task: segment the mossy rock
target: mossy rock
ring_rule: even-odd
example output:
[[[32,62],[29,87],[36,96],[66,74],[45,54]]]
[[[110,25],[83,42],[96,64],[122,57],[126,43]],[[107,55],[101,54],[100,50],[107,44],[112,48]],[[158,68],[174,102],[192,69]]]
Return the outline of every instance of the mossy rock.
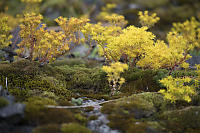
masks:
[[[87,118],[80,113],[78,113],[74,115],[75,119],[80,123],[85,124],[87,123]]]
[[[164,125],[168,131],[168,132],[179,133],[188,132],[194,130],[192,131],[200,131],[200,107],[198,106],[191,106],[183,109],[170,111],[163,112],[159,117],[159,121],[160,120],[164,121],[163,127]],[[199,132],[195,132],[197,133]]]
[[[8,105],[10,103],[7,101],[8,100],[3,97],[0,97],[0,108],[2,108]]]
[[[122,98],[118,100],[115,102],[111,102],[103,105],[102,109],[100,110],[104,113],[108,115],[108,119],[110,120],[109,125],[112,128],[117,129],[123,132],[126,132],[128,128],[132,126],[136,123],[136,125],[135,126],[139,128],[138,129],[138,131],[140,131],[139,127],[141,127],[142,130],[143,125],[142,127],[137,125],[137,122],[148,120],[156,111],[156,109],[151,101],[150,103],[141,97],[137,97],[134,95],[124,98]],[[130,133],[132,130],[133,129],[130,129]],[[146,124],[145,127],[147,127]],[[146,131],[145,129],[144,131]]]
[[[10,64],[6,63],[0,65],[0,82],[4,87],[6,78],[8,79],[8,84],[9,92],[17,98],[17,100],[22,100],[22,101],[29,97],[30,97],[30,93],[34,91],[41,93],[44,91],[52,92],[54,93],[61,98],[68,98],[70,99],[72,95],[70,91],[66,89],[66,86],[63,79],[64,79],[61,74],[57,71],[57,69],[52,67],[48,65],[41,67],[39,67],[39,63],[35,62],[31,62],[26,60],[21,60],[23,61],[15,62]]]
[[[57,60],[51,64],[50,65],[55,67],[56,66],[63,66],[67,65],[71,67],[78,66],[84,66],[88,68],[93,68],[99,66],[100,66],[101,63],[97,61],[93,60],[84,60],[80,58],[66,58],[68,59]]]
[[[55,124],[49,124],[45,125],[39,126],[34,129],[33,129],[32,133],[61,133],[60,126],[61,125]]]
[[[89,129],[77,123],[69,123],[67,124],[63,124],[61,128],[62,133],[92,133]]]
[[[125,83],[122,88],[122,92],[128,92],[133,94],[134,93],[150,91],[153,92],[160,90],[162,86],[161,85],[158,81],[163,78],[167,76],[167,71],[165,70],[156,70],[158,71],[152,70],[142,70],[138,68],[131,68],[123,74],[121,75],[126,79],[126,83]]]
[[[29,122],[27,123],[37,124],[35,125],[48,124],[58,124],[72,122],[76,121],[74,115],[71,111],[64,109],[58,109],[50,108],[46,108],[45,105],[56,105],[55,101],[51,100],[52,99],[38,97],[34,97],[32,98],[28,98],[27,102],[25,102],[26,106],[25,113],[25,121]]]
[[[97,67],[93,68],[89,68],[78,66],[70,67],[66,65],[64,66],[55,67],[58,68],[60,72],[62,72],[65,77],[65,78],[67,89],[78,89],[93,90],[97,92],[104,91],[104,92],[108,90],[109,87],[108,82],[106,77],[106,73],[101,70],[101,68]]]

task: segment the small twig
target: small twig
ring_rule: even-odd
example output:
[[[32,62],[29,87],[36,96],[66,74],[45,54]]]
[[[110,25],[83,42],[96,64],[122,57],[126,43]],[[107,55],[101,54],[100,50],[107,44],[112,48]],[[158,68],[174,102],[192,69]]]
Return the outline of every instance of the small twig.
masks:
[[[50,105],[46,105],[47,108],[51,108],[64,109],[68,109],[81,108],[92,107],[90,106],[94,107],[105,103],[116,101],[120,99],[113,99],[115,100],[111,100],[102,102],[95,104],[89,105],[75,106],[58,106]]]
[[[8,92],[8,81],[6,76],[6,88]]]

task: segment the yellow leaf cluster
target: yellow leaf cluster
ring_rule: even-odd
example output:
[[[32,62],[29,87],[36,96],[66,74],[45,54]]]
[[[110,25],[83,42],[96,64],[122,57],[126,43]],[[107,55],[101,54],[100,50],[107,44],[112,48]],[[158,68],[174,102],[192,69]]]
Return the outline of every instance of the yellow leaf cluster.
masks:
[[[95,41],[97,44],[99,52],[100,55],[105,57],[106,59],[110,61],[113,60],[117,61],[118,60],[113,57],[117,55],[112,56],[114,55],[108,51],[107,47],[107,43],[108,45],[110,39],[117,36],[122,32],[122,28],[119,26],[111,25],[105,26],[101,23],[100,22],[96,24],[93,24],[87,23],[82,31],[82,34],[83,32],[85,38],[90,44],[91,46],[92,41]]]
[[[178,100],[183,100],[189,102],[191,102],[191,96],[196,95],[195,86],[195,85],[190,83],[193,81],[196,82],[198,81],[191,79],[193,78],[188,77],[178,78],[173,78],[172,76],[168,76],[168,77],[161,80],[159,81],[168,89],[166,90],[163,89],[159,91],[160,93],[164,95],[165,99],[167,99],[171,101],[173,103],[177,101]]]
[[[11,44],[11,41],[10,40],[12,39],[12,35],[10,35],[10,32],[11,28],[12,27],[8,26],[7,21],[8,23],[8,18],[7,17],[4,17],[0,18],[0,30],[1,28],[0,33],[0,49],[4,49],[2,48],[9,46],[7,45]]]
[[[147,31],[147,27],[145,27],[139,28],[134,26],[130,26],[122,30],[122,32],[119,36],[113,37],[110,38],[107,43],[107,47],[105,49],[110,52],[112,56],[119,60],[120,58],[123,54],[127,55],[130,60],[131,60],[140,56],[143,54],[144,54],[144,47],[146,47],[152,45],[153,45],[155,36],[150,32]]]
[[[26,3],[41,3],[43,1],[41,0],[21,0],[21,2]]]
[[[70,50],[70,46],[72,43],[79,44],[81,40],[83,41],[80,36],[80,32],[83,27],[88,21],[88,19],[81,18],[83,19],[73,18],[68,19],[66,18],[60,17],[54,20],[61,26],[62,30],[63,31],[56,32],[52,30],[48,31],[46,26],[45,24],[41,24],[43,18],[41,14],[37,15],[36,13],[26,13],[23,18],[22,23],[20,26],[21,30],[20,31],[20,35],[22,39],[22,41],[18,44],[19,48],[16,52],[17,52],[19,56],[23,56],[28,54],[28,57],[31,61],[36,59],[40,61],[45,63],[54,61],[56,58],[64,54]]]
[[[189,64],[185,62],[187,60],[192,57],[189,55],[189,51],[193,49],[192,47],[188,47],[186,39],[183,36],[179,35],[175,32],[170,32],[169,34],[168,32],[167,38],[168,44],[167,44],[163,41],[158,40],[152,45],[147,46],[149,47],[145,47],[145,53],[141,59],[137,64],[138,65],[141,67],[149,69],[153,69],[166,68],[170,70],[174,70],[177,67],[181,66],[184,68],[188,68],[189,66]]]
[[[126,21],[124,16],[123,15],[115,14],[117,13],[112,13],[111,10],[116,7],[116,4],[107,4],[106,6],[102,8],[102,11],[98,14],[97,18],[100,22],[105,23],[108,25],[113,25],[122,27],[122,28],[126,26],[128,22],[129,21]]]
[[[139,17],[139,21],[142,26],[147,26],[149,28],[153,27],[160,19],[159,16],[158,18],[156,13],[154,13],[151,15],[150,16],[148,11],[141,12],[141,11],[138,13]]]
[[[126,64],[125,64],[118,62],[114,62],[116,63],[111,63],[110,66],[103,66],[102,69],[104,71],[107,73],[108,79],[111,89],[111,93],[112,95],[116,93],[118,91],[119,91],[123,83],[125,83],[125,79],[120,76],[120,74],[124,72],[124,71],[128,69],[128,65]]]
[[[191,19],[186,21],[182,23],[173,23],[173,27],[172,30],[174,32],[178,32],[176,33],[180,34],[186,39],[188,47],[187,45],[187,47],[191,48],[191,49],[195,47],[199,47],[200,45],[200,22],[198,21],[193,17]]]
[[[67,19],[69,18],[59,17],[56,19],[55,20],[62,29],[63,30],[65,35],[67,38],[68,43],[72,42],[70,43],[80,44],[81,38],[81,34],[80,32],[89,20],[90,19],[84,18],[74,18],[74,17]]]

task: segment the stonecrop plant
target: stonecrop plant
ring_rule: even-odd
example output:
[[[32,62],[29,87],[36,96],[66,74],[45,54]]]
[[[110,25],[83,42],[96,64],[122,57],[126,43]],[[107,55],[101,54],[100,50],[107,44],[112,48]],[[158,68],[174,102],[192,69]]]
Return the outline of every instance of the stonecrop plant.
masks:
[[[87,21],[87,20],[72,18],[71,17],[68,21],[66,18],[59,17],[56,21],[63,29],[63,31],[56,32],[52,30],[48,31],[46,25],[41,23],[43,18],[41,14],[37,15],[36,13],[29,13],[25,14],[21,25],[20,26],[21,30],[20,31],[20,36],[22,40],[18,45],[19,49],[16,51],[20,57],[25,56],[30,60],[38,60],[43,63],[51,62],[53,61],[60,56],[67,53],[70,49],[70,45],[73,43],[79,44],[80,42],[80,37],[77,37],[76,34],[80,36],[79,30],[81,30],[81,28]]]
[[[158,14],[154,13],[151,15],[150,16],[148,11],[144,11],[144,12],[139,11],[138,16],[139,14],[139,21],[142,26],[147,26],[149,28],[153,27],[160,19],[161,18],[157,17],[157,15]]]
[[[126,70],[128,69],[128,65],[126,64],[125,64],[118,62],[114,62],[116,63],[111,63],[110,66],[103,66],[102,69],[104,71],[107,73],[108,80],[111,90],[111,95],[115,95],[120,89],[123,83],[125,83],[125,79],[119,75],[122,73]]]
[[[196,91],[196,85],[198,81],[194,80],[193,79],[189,77],[177,78],[173,78],[172,76],[168,76],[168,77],[161,80],[160,81],[165,87],[166,85],[167,90],[163,89],[162,88],[159,92],[164,95],[164,98],[169,100],[173,103],[174,103],[178,100],[183,100],[189,102],[191,102],[191,97],[197,94]]]
[[[8,26],[7,21],[8,23],[8,18],[7,17],[4,17],[0,18],[0,49],[2,49],[6,47],[10,44],[11,44],[12,35],[10,33],[11,29],[12,28]]]
[[[165,69],[169,70],[169,77],[166,78],[160,81],[167,89],[159,92],[172,102],[179,100],[191,101],[191,96],[196,94],[195,87],[197,80],[188,77],[174,78],[170,76],[173,71],[181,67],[185,69],[189,68],[189,64],[185,62],[191,57],[189,53],[196,48],[200,48],[200,23],[194,18],[182,23],[174,23],[171,31],[167,34],[166,41],[156,39],[156,36],[148,30],[157,23],[160,19],[154,12],[151,16],[148,11],[140,12],[138,13],[140,22],[143,27],[137,27],[133,25],[128,26],[124,16],[110,12],[117,5],[109,4],[104,8],[102,8],[102,12],[98,15],[99,22],[95,24],[91,23],[89,19],[85,18],[75,18],[73,17],[69,18],[59,17],[55,19],[56,23],[61,27],[61,31],[56,32],[47,28],[46,24],[42,24],[43,16],[37,13],[31,12],[25,12],[20,29],[20,36],[22,40],[18,45],[19,49],[16,51],[20,57],[25,57],[31,61],[36,60],[42,63],[46,63],[54,61],[57,58],[67,53],[76,46],[84,42],[91,46],[96,45],[100,56],[104,57],[108,66],[103,66],[103,71],[107,72],[108,79],[111,89],[111,95],[117,94],[125,80],[119,75],[130,67],[139,67],[143,69]],[[6,19],[0,21],[5,31],[0,31],[2,37],[6,38],[1,40],[1,46],[5,47],[5,46],[9,45],[11,36],[8,35],[9,28],[6,24]],[[41,0],[29,1],[31,0],[24,0],[22,2],[35,4],[41,2]],[[124,64],[120,63],[119,60],[123,60]]]
[[[90,20],[86,18],[76,18],[72,17],[68,19],[69,18],[59,17],[56,19],[55,20],[62,29],[63,30],[66,37],[67,37],[65,41],[70,45],[72,43],[76,44],[72,47],[76,47],[75,46],[78,45],[82,42],[80,41],[84,38],[81,38],[81,31],[87,23]]]

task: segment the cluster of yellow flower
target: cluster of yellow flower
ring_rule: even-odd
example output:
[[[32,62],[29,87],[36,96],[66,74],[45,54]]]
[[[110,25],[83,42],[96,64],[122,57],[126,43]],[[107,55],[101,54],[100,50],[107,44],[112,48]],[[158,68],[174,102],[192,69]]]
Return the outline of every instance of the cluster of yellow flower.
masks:
[[[167,34],[167,43],[161,40],[157,40],[155,35],[149,31],[149,28],[159,21],[159,17],[155,14],[149,15],[148,11],[143,12],[139,12],[139,17],[142,27],[129,26],[125,28],[127,22],[123,16],[116,14],[110,12],[117,5],[108,4],[99,15],[102,21],[92,25],[87,18],[69,18],[60,17],[55,20],[62,29],[63,30],[58,32],[45,30],[46,26],[45,24],[41,24],[43,17],[35,13],[25,13],[22,23],[20,26],[21,29],[20,34],[22,40],[19,45],[17,52],[19,56],[24,55],[28,53],[29,59],[33,60],[37,59],[41,62],[53,61],[58,57],[64,54],[70,50],[70,44],[80,44],[81,41],[89,42],[90,47],[94,41],[97,44],[99,55],[104,56],[109,63],[111,63],[110,66],[103,66],[103,70],[108,74],[108,80],[111,86],[113,93],[120,88],[125,81],[125,79],[120,77],[120,73],[124,72],[129,66],[138,66],[147,69],[156,69],[165,68],[172,71],[179,67],[188,68],[189,64],[184,62],[190,58],[189,51],[193,50],[196,47],[200,47],[200,23],[193,18],[183,23],[173,24],[172,31]],[[190,101],[189,96],[194,93],[191,87],[185,86],[181,83],[187,82],[191,82],[186,78],[174,79],[169,77],[168,79],[163,79],[162,83],[168,88],[172,88],[173,92],[160,91],[167,97],[172,99],[172,102],[176,101],[176,97],[172,97],[175,95],[180,94],[180,96],[185,96],[183,100]],[[6,39],[1,39],[1,45],[5,46],[9,45],[9,39],[12,37],[7,34],[9,30],[5,23],[6,19],[0,21],[0,25],[5,29],[2,33],[0,31],[1,37]],[[125,60],[126,65],[118,62],[122,56]],[[180,91],[174,92],[176,87],[180,88]],[[33,3],[41,2],[41,0],[34,0]],[[175,81],[180,82],[179,86],[175,85]],[[81,31],[85,37],[81,39]],[[25,2],[30,3],[30,0],[22,0]],[[186,92],[182,92],[183,88],[187,90]],[[168,87],[169,83],[172,85]]]
[[[187,45],[185,46],[189,48],[187,49],[193,49],[195,47],[200,47],[200,22],[198,21],[193,17],[192,16],[191,20],[188,20],[182,23],[173,23],[173,26],[172,31],[182,35],[185,39],[187,42],[186,41]]]
[[[51,62],[55,60],[58,57],[64,54],[69,51],[69,45],[73,42],[80,43],[80,41],[76,41],[81,37],[76,37],[76,33],[80,32],[81,28],[89,20],[72,18],[67,21],[67,19],[65,18],[59,17],[59,18],[55,20],[61,27],[63,31],[56,32],[51,30],[51,31],[46,30],[46,26],[45,24],[41,24],[42,19],[43,19],[42,15],[38,15],[35,13],[28,13],[24,15],[23,24],[20,25],[21,30],[20,31],[20,35],[23,40],[18,44],[19,48],[16,52],[17,52],[19,56],[22,55],[26,55],[24,54],[29,53],[29,59],[32,60],[38,59],[41,62],[47,62],[47,61]]]
[[[108,41],[106,49],[108,51],[118,60],[119,60],[122,55],[126,55],[127,59],[125,60],[129,60],[129,63],[135,63],[138,58],[139,57],[144,54],[144,47],[146,47],[150,45],[153,45],[154,41],[153,40],[155,37],[152,33],[147,31],[147,27],[145,27],[139,28],[134,26],[130,26],[125,29],[123,29],[121,34],[115,37],[110,38]],[[128,63],[127,61],[126,63]]]
[[[112,37],[116,37],[117,36],[122,32],[122,28],[118,26],[111,25],[107,26],[105,26],[101,23],[93,24],[87,23],[82,31],[83,35],[84,34],[86,41],[90,42],[91,43],[93,39],[97,44],[99,53],[99,55],[104,56],[110,63],[113,59],[115,61],[119,61],[113,57],[117,55],[112,56],[114,54],[107,50],[107,45],[109,41]]]
[[[197,80],[193,80],[193,79],[189,77],[177,78],[173,78],[172,76],[168,76],[168,77],[161,80],[160,81],[167,89],[168,90],[161,89],[159,92],[164,95],[165,99],[167,99],[171,101],[173,103],[177,101],[178,100],[183,100],[189,102],[191,102],[191,96],[195,95],[196,93],[195,89],[197,82]],[[191,82],[196,82],[192,84],[191,83]],[[187,85],[190,84],[192,85]]]
[[[10,44],[11,44],[10,38],[11,40],[12,36],[13,35],[10,35],[11,26],[10,28],[7,24],[8,17],[7,19],[7,17],[4,17],[0,18],[0,30],[1,28],[0,33],[0,49],[2,49]]]
[[[41,0],[21,0],[21,2],[26,3],[41,3],[43,1]]]
[[[68,18],[59,17],[56,19],[55,20],[62,29],[63,30],[65,35],[67,38],[68,43],[72,43],[72,42],[76,44],[80,44],[81,38],[80,32],[89,20],[90,19],[84,18],[80,18],[80,19],[72,17],[73,18],[66,19]]]
[[[125,79],[120,76],[121,73],[128,69],[128,65],[127,64],[119,63],[121,62],[117,62],[115,63],[111,63],[110,66],[103,66],[102,70],[106,72],[107,74],[109,83],[111,87],[111,95],[113,95],[118,91],[119,91],[123,83],[125,83]]]
[[[144,13],[140,11],[138,14],[139,16],[139,20],[141,21],[139,21],[142,26],[147,26],[149,28],[153,27],[155,24],[156,23],[160,20],[159,16],[158,18],[157,15],[158,14],[154,13],[151,15],[150,16],[148,11],[144,11]]]

